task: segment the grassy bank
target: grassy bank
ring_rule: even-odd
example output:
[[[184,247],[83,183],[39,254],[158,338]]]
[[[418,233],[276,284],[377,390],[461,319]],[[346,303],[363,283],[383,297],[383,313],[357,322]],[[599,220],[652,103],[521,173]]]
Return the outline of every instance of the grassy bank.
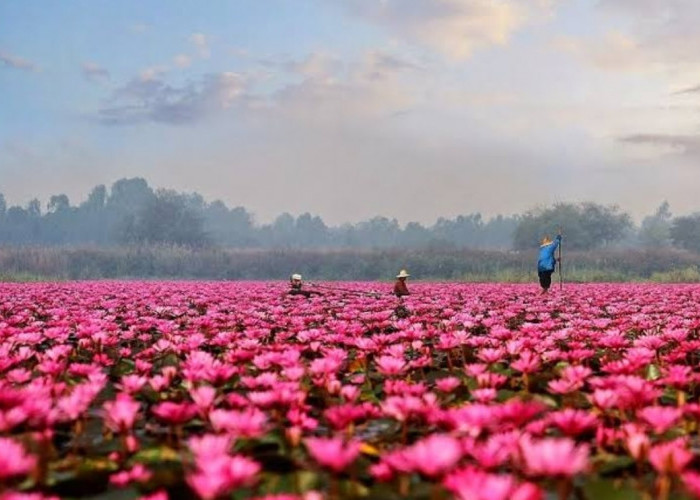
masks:
[[[186,279],[241,280],[285,279],[293,272],[299,272],[314,280],[390,280],[400,268],[407,268],[415,279],[478,282],[531,282],[536,279],[535,252],[500,252],[468,250],[343,250],[321,251],[279,250],[242,250],[212,249],[200,251],[177,247],[155,247],[87,248],[0,248],[0,280],[11,281],[110,279]],[[565,254],[564,278],[568,282],[700,282],[700,256],[676,250],[654,251],[618,250]]]

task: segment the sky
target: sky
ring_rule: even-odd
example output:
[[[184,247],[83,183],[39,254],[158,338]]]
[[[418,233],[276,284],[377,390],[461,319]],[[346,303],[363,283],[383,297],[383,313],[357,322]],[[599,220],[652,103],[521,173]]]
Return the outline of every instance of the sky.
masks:
[[[25,204],[35,196],[45,203],[52,194],[66,193],[74,205],[85,199],[93,186],[128,177],[144,177],[153,187],[200,193],[208,200],[246,207],[264,224],[282,212],[318,214],[329,224],[361,221],[376,215],[426,223],[464,213],[510,214],[561,201],[618,204],[639,220],[667,199],[676,215],[700,210],[700,1],[696,0],[234,0],[185,1],[33,0],[0,2],[0,190],[10,204]]]

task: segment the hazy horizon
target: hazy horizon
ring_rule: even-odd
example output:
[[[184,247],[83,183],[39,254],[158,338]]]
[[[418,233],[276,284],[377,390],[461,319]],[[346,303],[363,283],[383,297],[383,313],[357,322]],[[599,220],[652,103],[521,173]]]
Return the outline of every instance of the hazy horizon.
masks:
[[[441,217],[480,212],[485,216],[517,214],[542,203],[588,201],[618,205],[638,221],[667,199],[676,215],[697,211],[696,193],[700,180],[700,2],[687,0],[366,0],[233,1],[146,3],[133,1],[115,2],[69,1],[48,3],[8,2],[0,4],[0,106],[6,118],[0,122],[0,190],[10,204],[24,204],[36,195],[44,204],[52,194],[66,193],[74,205],[86,198],[91,187],[126,177],[144,177],[152,187],[200,193],[209,201],[220,198],[230,206],[245,206],[264,224],[282,212],[319,214],[327,224],[353,223],[376,215],[428,224]]]

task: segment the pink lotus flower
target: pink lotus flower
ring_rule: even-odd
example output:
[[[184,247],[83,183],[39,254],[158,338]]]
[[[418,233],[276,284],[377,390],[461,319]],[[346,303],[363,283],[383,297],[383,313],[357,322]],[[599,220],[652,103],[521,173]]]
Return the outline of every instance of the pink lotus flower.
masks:
[[[487,473],[472,467],[467,467],[449,475],[443,482],[444,486],[453,493],[460,500],[541,500],[543,496],[542,490],[530,483],[518,484],[515,478],[511,475],[500,475]]]
[[[618,404],[619,400],[619,396],[614,390],[596,389],[591,396],[588,396],[589,400],[596,406],[601,409],[605,410],[615,408]]]
[[[436,388],[440,391],[446,393],[452,393],[455,389],[461,385],[461,381],[456,377],[445,377],[437,380],[435,383]]]
[[[204,463],[221,456],[227,455],[230,450],[234,440],[230,436],[224,435],[220,435],[206,434],[201,436],[193,436],[188,441],[188,445],[194,456],[196,461]]]
[[[145,385],[148,381],[147,377],[133,374],[124,376],[121,380],[121,384],[116,385],[117,389],[129,394],[134,394],[139,392]]]
[[[512,368],[522,373],[529,374],[537,372],[540,368],[541,365],[539,357],[531,351],[522,351],[518,360],[512,362],[511,365]]]
[[[700,473],[694,472],[686,472],[682,475],[682,479],[686,489],[697,499],[700,499]]]
[[[334,472],[338,473],[342,471],[355,460],[359,453],[361,444],[355,441],[345,442],[341,439],[337,438],[319,438],[306,438],[305,444],[309,452],[316,462]]]
[[[495,434],[490,437],[484,442],[480,442],[470,439],[465,440],[463,444],[464,450],[476,460],[480,466],[486,469],[494,469],[499,467],[506,463],[512,454],[517,451],[517,444],[518,436],[515,431],[514,433]]]
[[[406,368],[406,364],[405,360],[397,358],[393,356],[381,356],[375,360],[375,362],[377,369],[382,375],[389,376],[394,376],[402,374]]]
[[[694,377],[691,367],[683,365],[671,365],[665,369],[665,377],[660,381],[663,383],[672,387],[677,390],[685,390],[689,384],[693,381]]]
[[[681,409],[673,407],[653,406],[648,406],[638,411],[636,416],[654,430],[655,434],[662,434],[675,425],[681,418],[683,413]]]
[[[488,368],[487,364],[475,363],[473,364],[465,365],[464,370],[468,376],[475,377],[483,373],[485,373]]]
[[[141,496],[138,500],[168,500],[168,495],[166,491],[164,490],[159,490],[151,494]]]
[[[200,412],[200,413],[205,414],[211,409],[214,404],[217,395],[216,389],[210,386],[201,386],[197,388],[190,389],[190,395],[195,404]]]
[[[350,404],[345,404],[331,407],[324,411],[324,416],[334,429],[339,430],[345,429],[351,424],[361,422],[378,414],[378,410],[369,403],[360,405]]]
[[[593,415],[585,411],[568,408],[558,412],[551,413],[549,416],[550,421],[565,434],[568,436],[577,436],[585,431],[595,427],[598,419]]]
[[[168,388],[172,382],[170,378],[163,375],[155,375],[150,379],[149,384],[155,392],[161,392]]]
[[[267,418],[264,413],[255,408],[249,408],[241,411],[216,409],[210,412],[209,417],[211,424],[215,431],[219,432],[223,431],[229,433],[235,437],[256,438],[264,434],[267,423]]]
[[[402,452],[405,458],[411,465],[412,469],[429,478],[436,478],[442,476],[456,465],[462,456],[462,448],[458,440],[452,437],[445,435],[434,434],[419,441]]]
[[[167,401],[155,406],[152,410],[153,414],[161,420],[170,425],[181,425],[192,419],[197,413],[197,408],[194,404],[188,403],[178,403]]]
[[[34,456],[27,454],[23,446],[9,438],[0,437],[0,450],[3,450],[0,454],[0,481],[27,474],[35,468],[37,461]]]
[[[479,403],[485,404],[486,403],[490,403],[496,400],[498,394],[496,388],[479,388],[471,391],[471,395],[474,400]]]
[[[501,405],[496,407],[495,411],[503,426],[506,427],[506,424],[511,424],[511,427],[520,428],[525,424],[538,416],[545,410],[545,406],[541,403],[535,400],[528,401],[524,401],[517,399],[510,399]]]
[[[650,445],[650,441],[648,436],[645,431],[635,424],[627,424],[623,427],[623,431],[625,438],[625,444],[630,454],[635,460],[640,461],[646,458]]]
[[[123,432],[132,429],[140,408],[140,404],[132,399],[131,396],[125,393],[119,393],[113,401],[105,402],[103,406],[103,417],[106,425],[114,432]]]
[[[0,411],[0,433],[8,432],[15,428],[26,421],[28,417],[27,411],[21,406],[17,406],[6,411]]]
[[[692,459],[693,455],[687,448],[687,443],[682,439],[677,439],[672,441],[659,444],[652,447],[649,452],[649,460],[656,471],[660,473],[676,475],[682,472]]]
[[[549,392],[555,394],[569,394],[575,392],[583,387],[583,382],[573,380],[565,379],[559,379],[548,382],[548,388]]]
[[[458,408],[447,410],[445,414],[445,418],[450,427],[459,433],[475,437],[482,433],[486,429],[495,424],[496,412],[495,408],[481,404],[470,404]]]
[[[357,400],[360,395],[361,391],[357,386],[351,385],[344,385],[340,391],[340,395],[343,397],[345,401],[349,402],[353,402]]]
[[[17,492],[13,491],[6,491],[0,495],[0,500],[61,500],[56,496],[44,495],[40,493]]]
[[[524,466],[524,470],[528,475],[538,476],[570,477],[587,470],[588,464],[589,449],[587,445],[577,445],[573,440],[566,438],[546,438],[539,440],[535,440],[526,435],[519,440],[520,452]]]
[[[394,476],[394,472],[389,464],[385,461],[380,461],[379,463],[373,464],[369,467],[370,474],[373,478],[379,482],[387,482],[392,480]]]
[[[242,456],[221,456],[197,463],[197,470],[186,477],[187,482],[194,491],[202,498],[206,500],[212,500],[239,488],[253,484],[261,468],[257,462]]]
[[[118,487],[123,488],[134,482],[144,483],[150,480],[153,474],[142,464],[136,464],[132,469],[113,474],[110,477],[110,483]]]
[[[381,409],[384,415],[391,417],[401,422],[403,422],[416,415],[420,414],[424,407],[423,400],[420,398],[412,396],[398,397],[400,396],[389,396],[381,405]]]
[[[497,363],[501,361],[505,355],[505,350],[500,348],[487,348],[479,350],[478,358],[483,362],[488,364],[492,364]]]
[[[501,387],[506,383],[508,379],[505,375],[489,372],[477,375],[477,381],[479,388],[497,388]]]

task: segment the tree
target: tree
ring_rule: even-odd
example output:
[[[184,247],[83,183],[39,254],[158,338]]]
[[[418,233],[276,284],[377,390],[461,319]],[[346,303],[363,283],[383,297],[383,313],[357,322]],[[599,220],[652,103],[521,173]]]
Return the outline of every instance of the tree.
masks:
[[[203,213],[204,218],[205,230],[211,236],[214,241],[223,245],[230,246],[238,248],[252,246],[255,240],[252,215],[246,211],[243,207],[237,207],[231,210],[220,200],[216,200],[205,207]]]
[[[295,225],[295,239],[300,247],[322,247],[327,244],[328,236],[327,227],[321,218],[317,216],[312,216],[308,213],[304,213],[297,218]]]
[[[4,219],[7,211],[7,204],[4,196],[1,192],[0,195],[0,220]]]
[[[135,216],[127,216],[123,230],[123,239],[128,242],[135,242],[149,244],[173,244],[191,247],[200,247],[205,246],[209,243],[209,239],[205,233],[201,214],[189,207],[187,196],[168,190],[159,190],[151,201],[146,204]]]
[[[432,230],[436,240],[452,243],[460,246],[481,247],[481,241],[480,237],[484,226],[480,213],[466,215],[459,215],[453,220],[443,218],[439,218]]]
[[[403,246],[414,247],[424,246],[428,244],[430,240],[430,233],[424,226],[417,222],[409,222],[404,229],[401,236],[401,242]]]
[[[675,246],[695,252],[700,252],[700,213],[696,213],[691,215],[678,217],[674,219],[671,225],[669,233],[672,241]]]
[[[155,195],[144,179],[140,178],[133,178],[131,179],[122,179],[117,181],[112,185],[111,192],[107,203],[110,208],[123,212],[135,213],[144,207],[149,203],[153,201]]]
[[[29,216],[33,218],[37,218],[41,217],[41,205],[38,199],[34,198],[28,202],[27,207],[27,212]]]
[[[379,247],[390,247],[397,246],[401,232],[401,229],[396,219],[389,219],[385,217],[377,216],[367,221],[361,222],[357,226],[359,241],[362,246]]]
[[[529,249],[537,246],[544,235],[554,236],[558,228],[562,228],[565,234],[568,248],[578,250],[589,250],[609,245],[622,239],[632,226],[632,220],[628,213],[621,212],[617,206],[604,206],[591,203],[572,204],[568,203],[560,203],[550,207],[537,209],[526,212],[520,220],[515,230],[513,245],[515,249]]]
[[[59,195],[52,195],[47,205],[47,211],[50,213],[56,213],[65,212],[70,209],[70,204],[68,196],[64,194]]]
[[[670,231],[672,219],[672,215],[670,211],[670,204],[665,200],[657,209],[654,214],[644,218],[641,224],[639,234],[639,239],[641,244],[646,247],[660,247],[667,246],[671,243],[670,236]]]
[[[94,187],[88,196],[87,200],[81,204],[81,208],[86,210],[95,211],[100,210],[104,208],[107,200],[107,191],[105,185],[99,185]]]

